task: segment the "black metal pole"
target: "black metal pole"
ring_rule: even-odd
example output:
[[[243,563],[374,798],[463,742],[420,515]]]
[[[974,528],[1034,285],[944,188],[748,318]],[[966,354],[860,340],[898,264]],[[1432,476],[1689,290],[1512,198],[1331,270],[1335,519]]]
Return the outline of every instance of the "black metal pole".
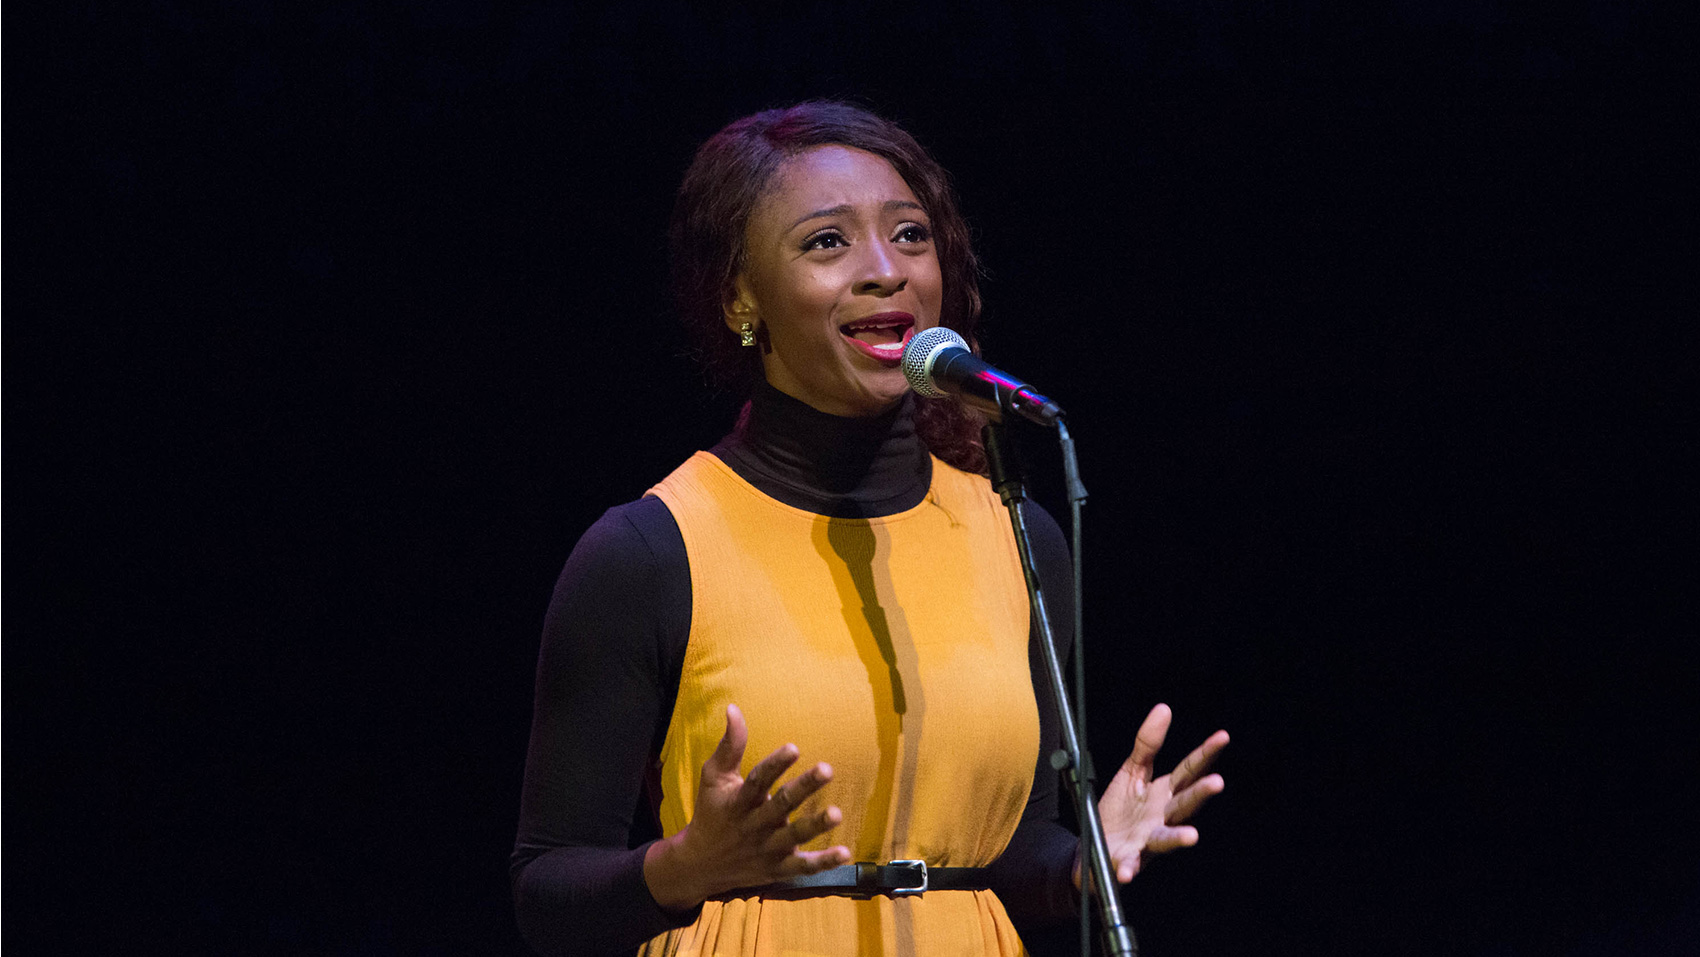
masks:
[[[1065,682],[1032,556],[1023,508],[1026,496],[1020,478],[1009,468],[1002,426],[994,423],[984,427],[983,438],[992,484],[1009,511],[1031,605],[1031,609],[1058,714],[1062,746],[1051,762],[1062,772],[1082,812],[1080,823],[1083,871],[1081,878],[1084,908],[1087,893],[1097,900],[1106,952],[1115,957],[1134,957],[1138,952],[1132,929],[1123,919],[1106,840],[1093,795],[1083,772],[1086,767]]]

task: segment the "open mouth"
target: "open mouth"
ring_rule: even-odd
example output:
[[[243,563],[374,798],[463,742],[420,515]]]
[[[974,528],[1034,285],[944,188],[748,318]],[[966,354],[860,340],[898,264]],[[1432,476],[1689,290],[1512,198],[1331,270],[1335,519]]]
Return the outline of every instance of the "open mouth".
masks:
[[[840,326],[841,335],[860,352],[882,362],[895,363],[901,361],[904,348],[914,333],[915,318],[908,313],[893,311],[871,316]]]

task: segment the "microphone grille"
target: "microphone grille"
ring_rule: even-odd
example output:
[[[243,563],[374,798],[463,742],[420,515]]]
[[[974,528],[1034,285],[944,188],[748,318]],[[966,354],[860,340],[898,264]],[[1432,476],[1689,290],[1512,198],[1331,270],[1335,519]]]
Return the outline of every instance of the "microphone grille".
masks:
[[[942,326],[937,326],[922,331],[913,336],[904,349],[901,365],[907,380],[915,392],[925,397],[936,398],[946,397],[947,393],[931,381],[930,370],[937,353],[944,349],[955,348],[970,351],[966,342],[957,332]]]

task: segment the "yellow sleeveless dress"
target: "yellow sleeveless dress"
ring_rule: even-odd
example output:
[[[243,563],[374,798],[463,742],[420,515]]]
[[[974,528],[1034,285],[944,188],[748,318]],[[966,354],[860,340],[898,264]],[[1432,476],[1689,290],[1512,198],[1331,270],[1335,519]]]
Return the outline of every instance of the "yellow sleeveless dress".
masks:
[[[700,451],[653,489],[679,524],[688,556],[692,593],[691,624],[677,700],[661,753],[663,831],[674,835],[690,821],[702,765],[723,735],[725,706],[739,704],[750,730],[743,772],[787,741],[799,745],[802,767],[823,760],[834,766],[834,781],[804,804],[804,813],[830,803],[844,811],[843,824],[808,845],[811,850],[844,843],[855,861],[922,859],[932,866],[983,866],[997,859],[1014,832],[1029,794],[1038,748],[1038,720],[1028,661],[1029,610],[1008,516],[986,480],[933,459],[933,482],[923,503],[907,511],[875,519],[833,519],[788,506],[758,491],[713,455]],[[652,939],[638,951],[642,957],[849,957],[853,955],[976,957],[1025,954],[1003,906],[992,891],[934,891],[911,897],[768,899],[757,896],[708,901],[696,923]]]

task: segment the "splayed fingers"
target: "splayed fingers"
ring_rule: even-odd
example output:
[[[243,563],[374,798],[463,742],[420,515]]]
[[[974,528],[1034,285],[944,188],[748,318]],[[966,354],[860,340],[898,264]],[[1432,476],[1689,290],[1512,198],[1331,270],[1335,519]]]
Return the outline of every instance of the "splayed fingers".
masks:
[[[726,731],[704,764],[693,817],[684,829],[651,845],[645,853],[644,878],[657,902],[671,911],[694,907],[709,896],[813,873],[850,861],[849,849],[841,845],[818,851],[801,851],[800,846],[830,831],[843,821],[841,810],[831,806],[798,812],[800,807],[832,779],[832,767],[819,762],[781,785],[777,784],[799,759],[799,748],[787,743],[757,762],[747,776],[739,772],[749,738],[743,715],[734,704],[726,708]]]
[[[1218,730],[1187,755],[1172,773],[1153,778],[1156,759],[1170,729],[1173,714],[1165,704],[1155,705],[1140,726],[1133,749],[1109,785],[1099,803],[1117,879],[1125,884],[1139,871],[1142,857],[1194,845],[1199,841],[1199,831],[1187,823],[1209,798],[1224,791],[1225,783],[1221,775],[1206,773],[1229,740],[1227,732]]]

